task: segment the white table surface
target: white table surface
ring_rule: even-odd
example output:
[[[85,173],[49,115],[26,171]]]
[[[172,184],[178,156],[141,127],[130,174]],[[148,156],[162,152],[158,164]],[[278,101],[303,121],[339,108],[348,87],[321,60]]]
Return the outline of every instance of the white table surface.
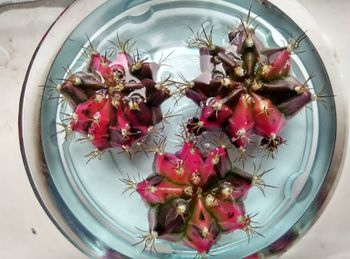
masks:
[[[65,258],[74,259],[87,258],[66,240],[50,221],[40,206],[29,184],[21,159],[18,141],[17,118],[19,98],[23,80],[30,59],[41,37],[63,8],[54,8],[49,6],[23,10],[21,9],[0,11],[0,169],[1,173],[0,188],[0,259],[15,259],[19,258],[38,259],[60,259]],[[350,163],[345,161],[344,172],[341,177],[338,187],[329,205],[319,220],[312,228],[283,258],[339,258],[350,259],[350,222],[349,218],[350,208],[349,202],[350,198]],[[320,25],[324,30],[325,37],[332,41],[335,47],[334,55],[339,63],[343,77],[350,88],[350,82],[348,69],[350,68],[350,0],[304,0],[305,5],[315,14]],[[9,59],[5,60],[7,51]],[[350,96],[347,90],[343,93]]]

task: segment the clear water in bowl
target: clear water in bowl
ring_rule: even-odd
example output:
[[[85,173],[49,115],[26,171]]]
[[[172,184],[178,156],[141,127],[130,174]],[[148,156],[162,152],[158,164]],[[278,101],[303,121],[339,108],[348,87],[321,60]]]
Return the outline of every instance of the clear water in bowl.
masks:
[[[70,215],[75,216],[77,229],[82,229],[87,241],[92,243],[102,255],[106,249],[111,249],[133,258],[152,258],[156,256],[146,253],[140,254],[144,246],[131,246],[139,241],[137,228],[148,230],[147,209],[136,192],[133,196],[122,194],[125,185],[119,180],[127,175],[146,178],[152,171],[152,155],[137,154],[130,159],[126,154],[119,154],[118,150],[111,150],[104,154],[101,160],[93,160],[87,164],[86,154],[92,151],[93,147],[88,143],[77,143],[73,140],[65,140],[63,134],[52,137],[57,130],[56,123],[61,121],[61,112],[70,113],[69,107],[47,99],[48,91],[43,99],[42,118],[42,136],[44,153],[54,188]],[[214,42],[221,46],[227,44],[227,33],[232,26],[237,25],[240,16],[245,17],[250,4],[245,1],[226,1],[123,1],[110,1],[93,12],[75,29],[60,51],[51,69],[48,79],[65,77],[65,73],[62,67],[70,67],[72,71],[80,70],[84,64],[80,60],[82,47],[88,44],[86,34],[89,35],[93,44],[100,42],[98,49],[102,51],[111,48],[111,42],[118,37],[136,39],[136,46],[151,60],[158,60],[171,53],[159,73],[159,80],[170,74],[177,80],[179,71],[187,79],[192,80],[200,74],[199,57],[198,50],[187,48],[186,43],[191,37],[190,27],[196,30],[202,25],[208,29],[214,24]],[[278,188],[267,188],[264,196],[258,189],[251,191],[245,203],[247,212],[258,215],[253,219],[263,226],[259,230],[264,236],[253,236],[249,242],[244,232],[237,232],[223,236],[210,252],[218,258],[240,258],[258,251],[271,244],[289,230],[306,210],[316,194],[328,169],[334,146],[335,128],[335,115],[333,99],[327,99],[327,112],[315,102],[292,119],[282,133],[282,137],[288,140],[288,145],[281,147],[276,160],[267,159],[253,149],[251,151],[257,157],[245,163],[245,171],[251,171],[254,164],[266,169],[274,168],[265,178],[266,183]],[[290,38],[299,36],[302,32],[290,19],[273,6],[256,4],[253,8],[253,17],[258,14],[257,22],[261,24],[257,30],[257,35],[270,47],[280,46],[287,43]],[[309,83],[318,92],[325,87],[331,92],[331,86],[321,60],[308,39],[301,44],[306,53],[293,56],[293,72],[302,82],[312,74],[317,76]],[[198,113],[198,108],[190,99],[182,98],[177,104],[172,98],[162,105],[163,112],[170,110],[179,115],[170,120],[163,133],[168,138],[167,151],[174,152],[179,141],[176,135],[180,123]],[[196,253],[183,245],[157,240],[158,257],[193,258]],[[237,163],[236,167],[242,167],[242,163]]]

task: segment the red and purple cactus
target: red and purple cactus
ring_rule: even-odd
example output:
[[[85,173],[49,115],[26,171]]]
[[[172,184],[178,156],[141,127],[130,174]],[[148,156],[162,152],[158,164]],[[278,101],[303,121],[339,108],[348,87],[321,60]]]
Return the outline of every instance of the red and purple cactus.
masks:
[[[154,239],[159,238],[173,242],[182,241],[185,245],[194,249],[201,255],[207,254],[211,248],[216,242],[222,233],[228,233],[238,230],[243,230],[249,235],[255,232],[251,224],[250,217],[246,214],[243,202],[249,191],[254,186],[262,187],[266,186],[261,178],[263,174],[251,176],[238,169],[232,168],[227,149],[224,145],[202,152],[193,140],[186,140],[179,151],[174,154],[164,152],[164,150],[156,149],[153,165],[154,173],[141,182],[134,182],[129,178],[122,180],[127,186],[126,190],[135,190],[149,207],[149,232],[143,236],[146,245],[154,244]]]
[[[206,32],[204,27],[202,33],[197,33],[189,45],[200,48],[200,58],[202,74],[190,82],[179,83],[179,87],[184,94],[202,108],[199,117],[191,118],[188,122],[188,129],[197,135],[201,134],[205,131],[216,131],[220,130],[225,131],[235,146],[244,152],[246,147],[250,142],[252,135],[262,136],[261,147],[268,151],[268,155],[274,156],[279,146],[285,142],[279,134],[285,125],[287,119],[292,117],[315,98],[305,84],[299,82],[291,73],[291,56],[294,49],[298,48],[300,43],[306,36],[304,34],[291,44],[283,48],[265,49],[263,44],[257,37],[253,28],[248,24],[242,21],[241,25],[236,29],[228,34],[230,45],[224,48],[213,44],[212,31]]]
[[[64,126],[68,132],[76,132],[85,136],[81,139],[90,141],[96,149],[90,154],[91,158],[100,157],[104,150],[111,148],[120,148],[129,153],[135,143],[140,143],[164,119],[160,105],[171,96],[168,86],[174,84],[201,108],[200,116],[189,119],[186,126],[190,138],[186,138],[181,149],[175,153],[164,152],[164,147],[156,149],[153,164],[153,174],[138,183],[128,178],[122,181],[127,184],[126,190],[135,190],[149,207],[149,231],[142,236],[146,246],[150,245],[155,249],[154,240],[158,238],[173,242],[182,241],[185,245],[194,249],[201,255],[207,254],[222,234],[240,230],[245,231],[249,235],[257,233],[253,228],[250,216],[246,214],[243,202],[252,186],[256,186],[260,189],[267,186],[261,178],[266,173],[250,175],[232,166],[226,146],[221,144],[210,150],[203,150],[198,147],[191,134],[197,136],[206,131],[213,132],[224,131],[232,143],[243,153],[254,135],[261,137],[260,146],[273,157],[281,144],[286,142],[280,135],[287,121],[317,97],[291,73],[291,56],[294,49],[298,48],[305,34],[286,47],[270,49],[266,49],[249,24],[242,21],[240,26],[228,34],[230,45],[223,47],[213,44],[212,35],[213,30],[196,34],[190,45],[200,48],[200,63],[202,74],[190,82],[177,83],[168,79],[161,82],[155,82],[160,64],[131,56],[128,50],[129,42],[118,44],[118,53],[113,60],[93,49],[88,54],[88,63],[86,69],[72,74],[57,88],[74,112],[66,119],[68,123]]]
[[[119,43],[118,53],[113,61],[108,58],[107,54],[103,55],[94,49],[88,53],[88,64],[85,70],[71,74],[58,88],[61,93],[74,112],[65,120],[69,122],[64,127],[70,132],[77,132],[84,135],[82,139],[90,141],[96,149],[91,153],[92,157],[100,156],[103,151],[110,148],[120,148],[127,152],[131,150],[133,144],[141,140],[154,130],[155,126],[163,120],[163,116],[160,105],[171,96],[168,86],[172,84],[167,80],[155,82],[160,65],[154,62],[149,62],[140,59],[139,55],[132,57],[128,52],[128,43]]]

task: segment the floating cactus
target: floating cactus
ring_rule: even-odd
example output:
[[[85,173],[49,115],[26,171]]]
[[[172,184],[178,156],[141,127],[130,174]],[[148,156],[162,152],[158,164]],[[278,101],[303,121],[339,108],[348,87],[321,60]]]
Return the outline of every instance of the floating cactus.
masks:
[[[128,178],[121,180],[127,184],[126,191],[131,190],[136,191],[149,207],[149,230],[141,236],[146,249],[147,245],[156,250],[154,242],[157,238],[173,242],[182,241],[185,245],[194,249],[202,256],[208,253],[219,238],[221,234],[241,230],[246,232],[248,236],[256,232],[252,226],[251,217],[246,213],[243,201],[252,187],[256,186],[261,189],[266,186],[261,177],[266,173],[250,175],[236,168],[232,168],[227,149],[224,144],[202,152],[193,140],[186,140],[179,151],[175,153],[167,153],[161,148],[156,148],[153,166],[154,173],[144,180],[138,182]]]
[[[134,144],[145,138],[150,133],[155,131],[155,126],[163,121],[164,117],[161,110],[160,105],[171,96],[169,87],[172,83],[167,79],[160,82],[155,82],[160,64],[140,59],[139,55],[132,57],[129,53],[130,42],[123,43],[118,39],[117,49],[118,53],[114,59],[110,60],[107,54],[103,55],[91,47],[85,53],[88,59],[88,66],[83,70],[69,75],[58,88],[59,91],[73,110],[73,114],[67,115],[64,126],[67,132],[77,132],[85,136],[79,139],[91,142],[96,150],[90,154],[91,158],[98,157],[108,148],[120,148],[129,153],[132,149]]]
[[[269,156],[274,157],[280,145],[286,142],[279,134],[286,124],[287,120],[295,115],[308,104],[320,96],[313,95],[307,86],[307,82],[302,83],[291,74],[291,56],[294,50],[298,48],[301,42],[307,35],[302,35],[286,47],[267,49],[255,34],[255,30],[249,21],[249,14],[247,22],[241,21],[240,25],[228,34],[229,44],[226,48],[214,44],[212,36],[214,30],[206,31],[203,27],[201,32],[194,34],[194,38],[189,42],[190,46],[199,48],[202,74],[191,82],[182,77],[183,81],[178,83],[179,90],[201,107],[200,116],[189,119],[188,124],[188,129],[198,136],[205,131],[224,131],[230,138],[233,144],[244,154],[247,145],[251,143],[251,136],[256,135],[261,137],[260,147],[267,151]]]

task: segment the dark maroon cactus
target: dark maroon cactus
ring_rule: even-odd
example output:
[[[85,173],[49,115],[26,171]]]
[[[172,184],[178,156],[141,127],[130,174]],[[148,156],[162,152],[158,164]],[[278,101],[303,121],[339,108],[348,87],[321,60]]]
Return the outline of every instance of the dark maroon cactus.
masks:
[[[312,95],[309,91],[305,90],[300,94],[284,102],[279,104],[277,107],[281,112],[285,114],[286,117],[290,117],[297,113],[298,112],[304,107],[308,104],[313,100],[313,96]]]
[[[97,91],[108,88],[101,81],[99,76],[95,74],[82,71],[78,72],[78,73],[71,75],[65,80],[63,84],[59,85],[58,89],[63,96],[67,101],[70,106],[74,109],[81,103],[86,101],[91,98],[95,95]]]
[[[160,64],[154,62],[138,61],[139,62],[134,62],[131,67],[130,72],[131,74],[140,80],[147,79],[147,78],[150,79],[155,80],[155,79],[160,67]]]
[[[271,82],[262,82],[258,89],[255,92],[260,95],[264,96],[269,99],[276,105],[277,105],[283,102],[292,98],[300,95],[305,87],[304,85],[297,80],[297,78],[296,78],[292,76],[289,77]]]
[[[269,156],[274,157],[280,145],[286,143],[279,135],[285,124],[285,120],[292,117],[308,104],[315,98],[305,84],[300,83],[298,79],[291,75],[291,57],[293,50],[299,47],[300,43],[305,37],[305,33],[287,47],[267,49],[255,34],[255,28],[251,24],[249,16],[247,21],[242,21],[238,27],[228,34],[230,44],[225,48],[215,45],[212,40],[212,31],[206,32],[203,28],[202,32],[196,34],[192,42],[200,48],[200,58],[202,74],[191,82],[182,83],[183,92],[201,108],[201,115],[188,120],[187,128],[195,134],[199,135],[206,131],[215,132],[222,130],[227,133],[232,142],[240,151],[243,158],[247,145],[253,142],[249,140],[254,135],[262,136],[261,148],[267,151]],[[221,51],[210,51],[212,49]]]
[[[157,82],[155,81],[160,65],[153,62],[146,62],[138,57],[132,58],[130,54],[125,50],[126,46],[119,42],[120,49],[114,60],[110,60],[106,55],[103,55],[94,50],[89,54],[88,65],[84,71],[79,71],[71,75],[60,85],[59,89],[63,96],[73,110],[73,114],[64,121],[69,121],[66,128],[72,131],[85,135],[82,139],[90,141],[96,149],[93,155],[100,154],[105,150],[111,148],[121,148],[129,153],[132,149],[134,144],[143,140],[149,133],[154,131],[154,127],[163,120],[160,105],[172,95],[168,88],[172,83],[168,80]],[[145,96],[139,94],[144,92]]]
[[[184,231],[186,230],[186,222],[190,214],[190,210],[189,203],[187,200],[179,198],[175,198],[162,205],[157,205],[150,208],[149,213],[149,222],[151,231],[157,232],[158,237],[166,240],[174,242],[179,241],[182,239]]]

